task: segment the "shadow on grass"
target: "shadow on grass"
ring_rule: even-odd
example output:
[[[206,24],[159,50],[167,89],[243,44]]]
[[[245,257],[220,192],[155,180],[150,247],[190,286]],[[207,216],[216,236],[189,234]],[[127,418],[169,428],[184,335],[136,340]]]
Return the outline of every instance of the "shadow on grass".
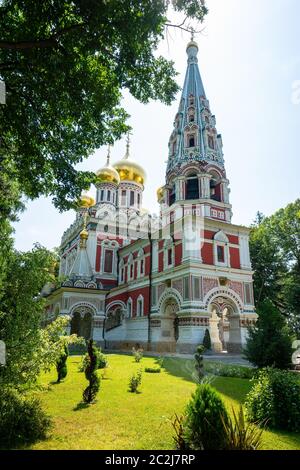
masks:
[[[73,409],[73,411],[80,411],[80,410],[88,408],[91,404],[92,403],[79,402]]]

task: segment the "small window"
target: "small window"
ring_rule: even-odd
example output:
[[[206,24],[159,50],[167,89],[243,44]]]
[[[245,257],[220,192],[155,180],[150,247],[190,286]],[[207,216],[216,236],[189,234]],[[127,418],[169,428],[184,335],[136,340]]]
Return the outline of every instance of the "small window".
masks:
[[[144,260],[143,258],[140,262],[140,274],[143,275],[144,273]]]
[[[130,191],[130,206],[134,206],[134,191]]]
[[[195,300],[200,300],[200,284],[201,278],[197,277],[193,277],[193,296]]]
[[[195,121],[195,117],[194,114],[190,114],[189,117],[189,122],[194,122]]]
[[[105,225],[104,228],[104,232],[108,232],[108,225]]]
[[[100,196],[100,200],[103,201],[104,199],[104,190],[101,190]]]
[[[130,267],[130,278],[133,279],[134,275],[134,264],[132,263]]]
[[[142,299],[138,299],[137,306],[137,315],[139,316],[143,316],[143,301]]]
[[[140,201],[141,197],[139,193],[137,195],[137,204],[139,208],[140,206]]]
[[[188,147],[193,148],[191,147],[195,147],[195,136],[193,135],[191,136],[189,136],[188,139]]]
[[[111,250],[106,249],[105,251],[104,266],[104,272],[106,273],[110,273],[112,272],[113,258],[113,251]]]
[[[126,206],[126,190],[122,190],[121,195],[121,204],[122,206]]]
[[[107,192],[107,201],[110,201],[111,197],[111,192],[109,189]]]
[[[210,149],[214,149],[215,148],[214,145],[214,138],[212,136],[208,136],[208,145]]]
[[[189,277],[185,277],[184,280],[184,300],[189,300],[190,296],[189,281]]]
[[[169,266],[172,265],[173,261],[172,250],[172,248],[169,248],[168,251],[168,264]]]
[[[174,184],[169,194],[169,204],[170,206],[174,204],[176,199],[176,191],[175,186]]]
[[[224,247],[222,246],[217,246],[217,256],[218,262],[224,263],[225,261],[225,256]]]

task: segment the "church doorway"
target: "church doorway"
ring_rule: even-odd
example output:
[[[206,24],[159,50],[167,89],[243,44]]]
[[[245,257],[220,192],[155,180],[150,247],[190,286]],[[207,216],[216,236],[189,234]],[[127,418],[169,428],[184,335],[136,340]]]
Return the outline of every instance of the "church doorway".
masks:
[[[229,299],[219,297],[214,299],[210,306],[210,318],[209,322],[211,341],[213,351],[218,353],[225,352],[230,352],[237,353],[241,352],[242,347],[242,343],[240,321],[240,316],[236,305]]]
[[[176,300],[172,298],[165,301],[162,307],[161,324],[161,337],[162,345],[165,351],[172,352],[176,352],[176,344],[179,338],[179,323],[177,314],[179,310],[179,306]]]
[[[72,316],[71,323],[71,329],[70,334],[77,334],[77,336],[82,337],[87,340],[92,339],[92,321],[93,315],[90,309],[84,307],[79,309],[75,310]]]

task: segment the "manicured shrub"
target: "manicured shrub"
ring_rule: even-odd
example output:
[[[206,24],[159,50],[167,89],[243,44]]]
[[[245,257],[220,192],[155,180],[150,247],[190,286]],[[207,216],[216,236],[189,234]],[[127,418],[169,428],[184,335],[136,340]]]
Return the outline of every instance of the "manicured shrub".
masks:
[[[138,387],[140,386],[142,379],[142,372],[143,371],[139,370],[130,377],[129,384],[129,391],[132,393],[138,393]]]
[[[206,382],[198,385],[196,390],[186,408],[184,424],[184,439],[190,449],[197,450],[220,450],[225,448],[225,443],[224,423],[228,422],[228,415],[224,403],[214,388]]]
[[[32,443],[40,439],[44,439],[51,425],[51,420],[44,412],[38,399],[30,398],[21,394],[14,389],[4,387],[0,389],[0,447],[8,449],[18,447],[16,446]]]
[[[57,383],[60,383],[62,379],[64,379],[67,375],[67,359],[69,354],[68,351],[68,347],[66,344],[64,347],[64,351],[61,355],[59,359],[56,364],[57,375],[58,375],[57,379]]]
[[[202,355],[205,349],[203,345],[201,345],[197,347],[197,350],[195,356],[194,354],[195,362],[195,366],[197,377],[197,381],[200,382],[204,376],[203,363],[203,357]]]
[[[143,356],[143,349],[141,348],[136,349],[134,346],[132,349],[132,353],[134,357],[135,361],[135,362],[139,363],[141,360]]]
[[[86,366],[85,370],[85,374],[86,378],[89,382],[88,387],[84,390],[83,395],[83,401],[86,403],[90,403],[94,401],[99,390],[100,386],[100,379],[97,374],[98,364],[98,355],[96,346],[94,344],[93,340],[89,340],[88,345],[88,351],[89,359]]]
[[[108,360],[106,356],[102,353],[101,348],[99,348],[95,347],[95,349],[97,356],[98,369],[103,369],[107,367],[108,367]],[[81,362],[78,369],[80,372],[84,372],[86,367],[89,360],[89,354],[87,353],[83,356],[82,357]]]
[[[250,422],[265,422],[270,427],[284,430],[295,431],[300,431],[300,385],[298,377],[291,372],[271,368],[267,368],[262,370],[258,373],[257,377],[253,379],[253,386],[246,398],[245,404],[247,412],[247,417]]]
[[[291,365],[292,359],[292,339],[284,317],[276,307],[267,299],[257,308],[258,319],[254,327],[249,328],[248,333],[248,338],[246,346],[244,350],[244,356],[253,364],[260,368],[269,366],[281,369],[286,369]]]
[[[211,342],[210,333],[208,329],[206,329],[205,332],[203,340],[203,345],[205,349],[206,350],[210,350],[211,348]]]
[[[161,368],[159,367],[147,367],[143,370],[145,370],[145,372],[150,373],[159,373],[161,372]]]
[[[159,356],[156,360],[157,363],[162,369],[164,361],[164,357],[163,356]]]
[[[207,360],[204,364],[204,372],[209,374],[226,377],[230,377],[243,378],[250,379],[254,377],[257,371],[257,369],[250,367],[220,363],[216,362],[207,362]]]

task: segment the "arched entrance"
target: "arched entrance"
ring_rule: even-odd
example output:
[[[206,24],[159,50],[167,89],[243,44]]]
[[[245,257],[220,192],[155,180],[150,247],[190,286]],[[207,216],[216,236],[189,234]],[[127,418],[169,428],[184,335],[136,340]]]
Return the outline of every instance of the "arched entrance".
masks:
[[[179,310],[179,306],[175,298],[171,297],[166,299],[161,306],[161,340],[166,351],[172,352],[176,352],[176,344],[178,340],[179,336],[179,327],[178,318],[177,314]]]
[[[123,312],[122,307],[118,306],[113,308],[112,308],[108,311],[107,316],[105,320],[105,331],[109,331],[121,325],[123,317]]]
[[[70,334],[78,334],[76,335],[82,337],[87,340],[92,339],[92,328],[93,312],[91,308],[87,307],[78,307],[74,309],[72,314],[71,323]]]
[[[220,296],[212,300],[209,306],[210,318],[209,323],[212,348],[215,352],[220,352],[224,351],[239,353],[242,349],[242,340],[240,322],[240,316],[238,308],[234,301],[232,299]]]

